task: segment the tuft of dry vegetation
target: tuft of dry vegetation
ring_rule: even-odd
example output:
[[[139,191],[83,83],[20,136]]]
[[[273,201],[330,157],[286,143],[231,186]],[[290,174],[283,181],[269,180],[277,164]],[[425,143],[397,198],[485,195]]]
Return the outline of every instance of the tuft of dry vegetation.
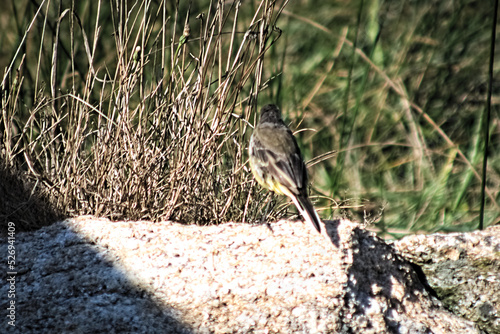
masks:
[[[37,190],[60,214],[69,216],[89,214],[116,219],[173,220],[192,223],[255,220],[261,201],[246,167],[245,144],[251,130],[250,122],[259,92],[265,84],[262,77],[265,54],[281,35],[276,22],[287,2],[262,1],[252,11],[240,9],[253,4],[210,2],[204,11],[196,12],[197,8],[178,3],[141,1],[130,2],[117,0],[110,3],[88,1],[81,9],[75,1],[42,2],[38,7],[30,5],[31,23],[23,32],[24,38],[18,44],[18,51],[4,73],[2,83],[2,115],[0,119],[0,156],[2,167],[17,171],[37,185]],[[32,223],[41,226],[53,218],[42,215]],[[3,210],[0,215],[5,220],[16,219],[11,210]]]

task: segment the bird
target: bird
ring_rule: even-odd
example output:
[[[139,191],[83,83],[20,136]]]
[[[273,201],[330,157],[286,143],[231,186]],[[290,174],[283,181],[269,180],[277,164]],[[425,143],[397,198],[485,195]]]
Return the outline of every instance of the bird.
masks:
[[[275,104],[268,104],[261,108],[260,118],[251,135],[249,147],[249,157],[251,170],[257,182],[263,187],[276,193],[288,196],[293,202],[305,220],[321,234],[320,219],[307,194],[308,177],[306,167],[296,140],[291,131],[283,121],[280,110]]]

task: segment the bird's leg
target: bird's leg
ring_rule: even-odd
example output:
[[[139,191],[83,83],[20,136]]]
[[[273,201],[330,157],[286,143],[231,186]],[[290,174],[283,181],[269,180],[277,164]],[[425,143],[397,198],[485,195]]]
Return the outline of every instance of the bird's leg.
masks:
[[[267,221],[267,216],[269,209],[269,205],[271,204],[273,196],[274,196],[274,192],[270,191],[269,194],[266,199],[265,212],[263,216],[261,218],[261,222],[259,223],[264,224],[264,222],[271,232],[273,232],[273,231],[270,224]]]

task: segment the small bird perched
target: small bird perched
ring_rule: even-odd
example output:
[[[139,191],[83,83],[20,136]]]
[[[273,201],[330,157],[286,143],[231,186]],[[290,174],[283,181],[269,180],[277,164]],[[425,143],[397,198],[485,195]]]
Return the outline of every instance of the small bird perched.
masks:
[[[251,170],[255,178],[260,185],[274,192],[290,197],[305,220],[312,224],[317,231],[321,233],[320,224],[320,219],[311,202],[308,197],[307,190],[308,179],[306,167],[303,160],[298,146],[296,140],[291,131],[282,120],[281,113],[278,107],[272,104],[264,106],[261,110],[261,114],[260,119],[251,136],[249,150]]]

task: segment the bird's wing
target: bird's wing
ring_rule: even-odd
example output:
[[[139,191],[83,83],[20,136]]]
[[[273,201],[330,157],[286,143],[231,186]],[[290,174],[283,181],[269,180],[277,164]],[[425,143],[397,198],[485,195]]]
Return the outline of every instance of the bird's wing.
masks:
[[[291,192],[297,195],[303,192],[307,184],[307,175],[305,165],[300,154],[297,143],[290,130],[286,128],[263,128],[257,135],[254,141],[253,150],[253,154],[264,164],[268,174],[278,181],[281,185],[286,187]]]

